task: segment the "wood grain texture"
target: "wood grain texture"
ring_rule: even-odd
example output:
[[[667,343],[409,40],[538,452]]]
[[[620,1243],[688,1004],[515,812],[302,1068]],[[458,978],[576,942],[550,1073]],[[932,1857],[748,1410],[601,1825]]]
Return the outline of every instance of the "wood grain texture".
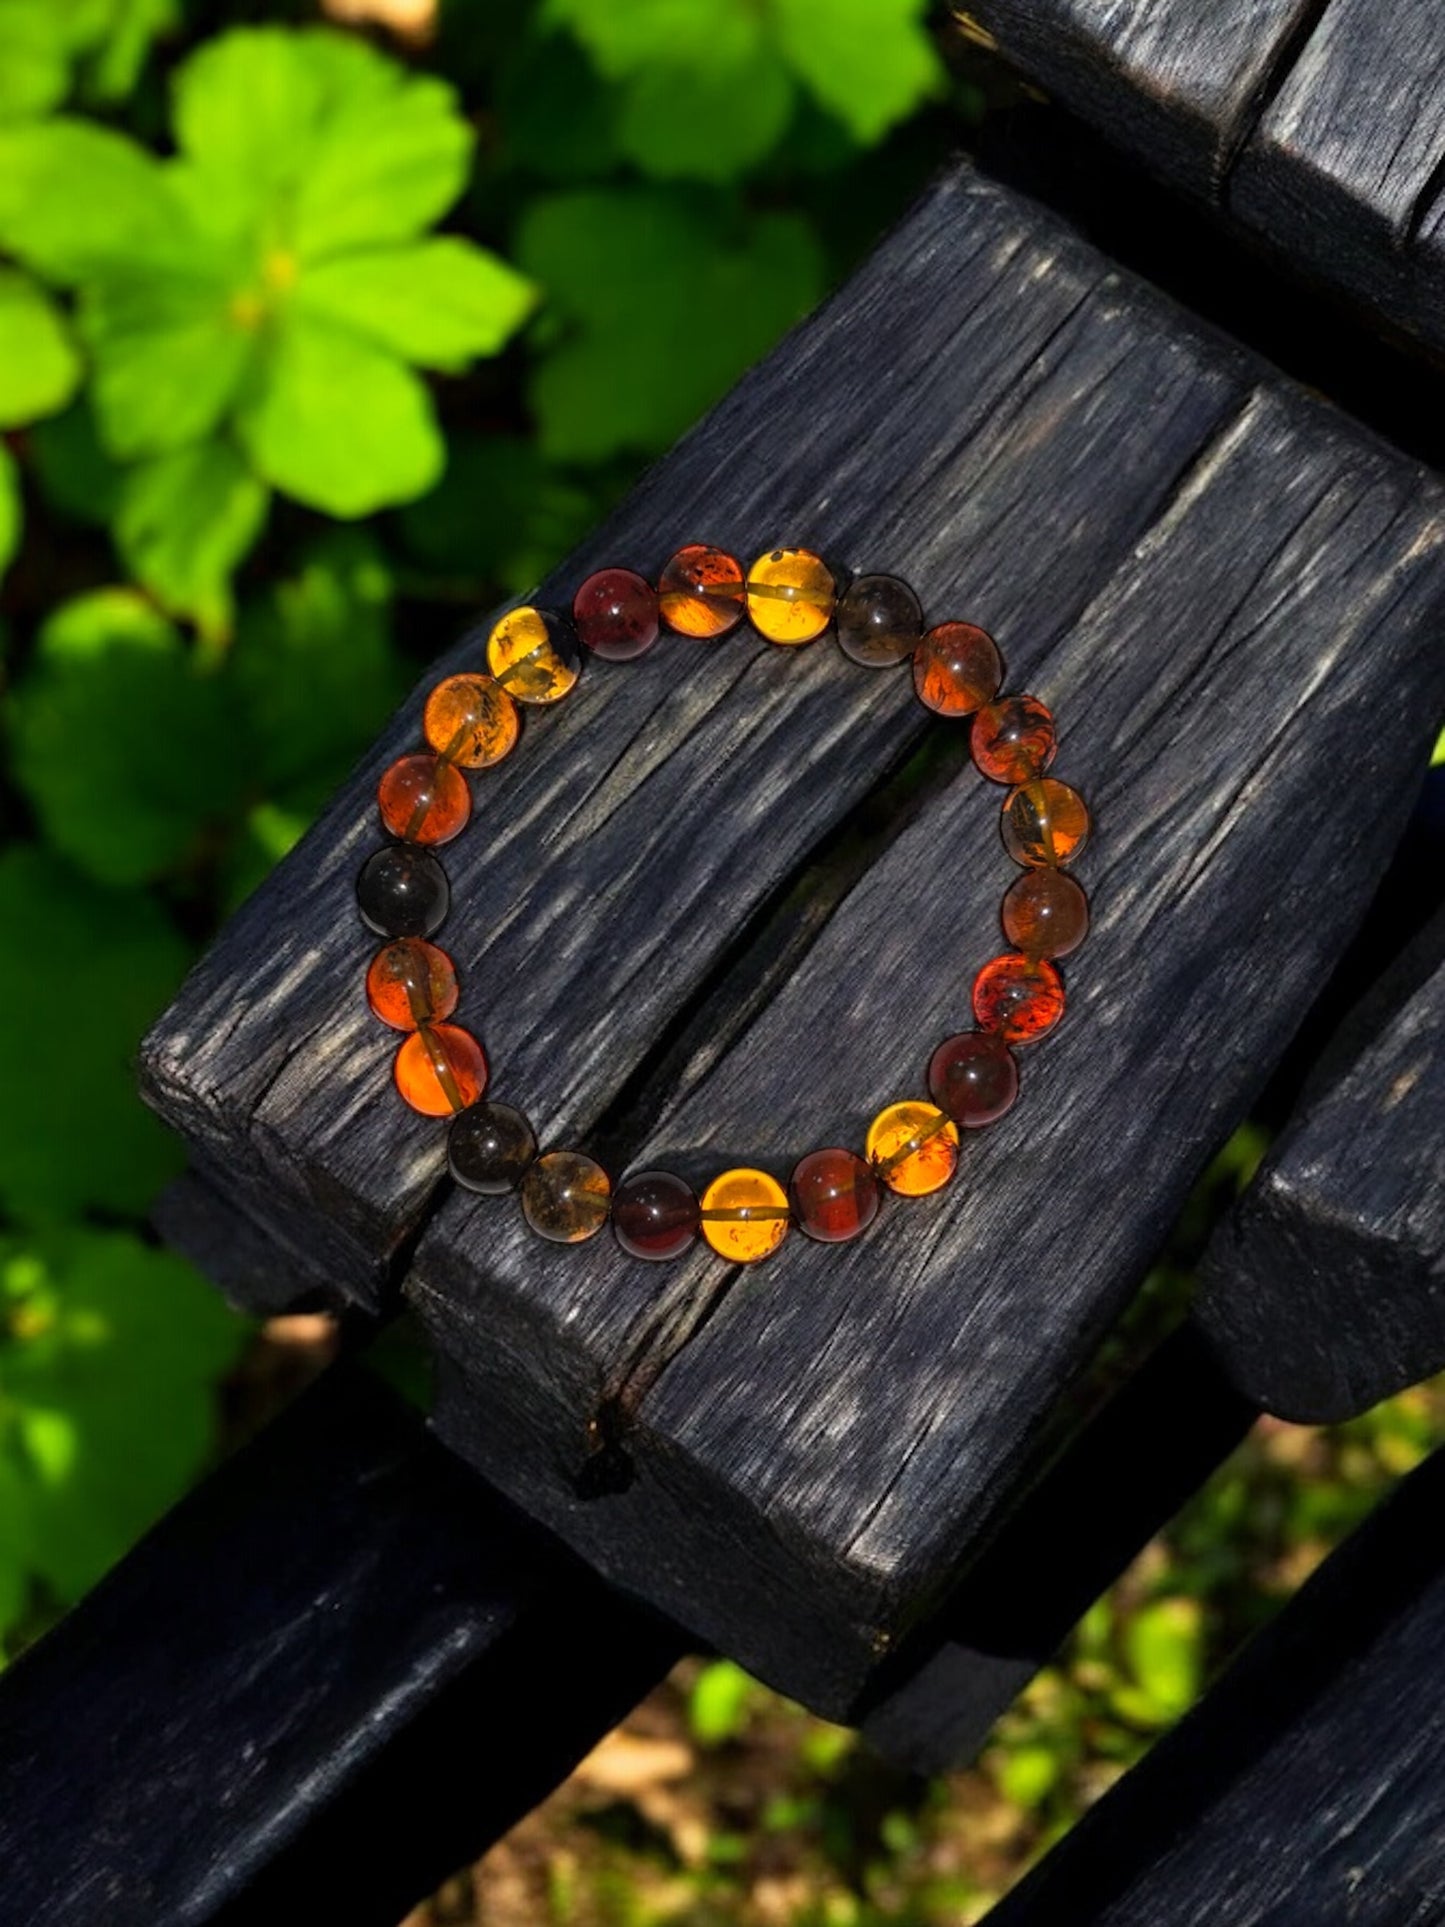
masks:
[[[1216,200],[1231,153],[1249,129],[1256,103],[1319,0],[1149,0],[1145,6],[1134,0],[968,0],[963,10],[995,37],[1002,51],[1051,93],[1157,172],[1199,197]]]
[[[787,1691],[836,1716],[855,1710],[879,1663],[928,1619],[1013,1498],[1044,1415],[1138,1282],[1198,1169],[1246,1107],[1364,905],[1406,813],[1445,691],[1445,661],[1424,646],[1442,594],[1440,494],[1421,474],[1205,334],[1028,206],[962,176],[933,197],[831,311],[838,352],[795,390],[799,428],[839,411],[907,439],[911,499],[871,552],[922,584],[930,610],[966,609],[998,633],[1014,675],[1056,708],[1064,738],[1059,768],[1096,807],[1095,936],[1068,972],[1072,1016],[1026,1063],[1024,1100],[1004,1124],[973,1143],[956,1191],[889,1212],[864,1242],[836,1251],[793,1242],[773,1264],[731,1280],[704,1258],[659,1275],[607,1248],[549,1249],[487,1200],[447,1199],[421,1242],[407,1288],[446,1356],[436,1419],[443,1437],[622,1586],[636,1588]],[[836,908],[787,981],[743,1029],[690,1059],[629,1153],[700,1180],[735,1160],[787,1169],[817,1142],[856,1142],[879,1104],[919,1089],[931,1045],[968,1021],[968,979],[997,944],[997,903],[1011,872],[994,839],[998,795],[965,772],[931,798]],[[920,324],[868,363],[866,401],[844,344],[879,304]],[[819,651],[801,664],[753,659],[749,678],[803,669],[813,716],[842,665]],[[785,740],[749,743],[761,797],[787,780]],[[866,687],[872,710],[909,729],[907,687],[880,676]],[[610,1463],[583,1462],[597,1415],[631,1429]],[[1039,302],[1061,317],[1046,342],[998,314]],[[841,490],[831,506],[856,553],[853,498]],[[944,231],[995,240],[958,252]],[[1387,711],[1362,739],[1360,704]],[[958,420],[951,397],[987,404]]]
[[[988,1927],[1326,1927],[1430,1927],[1445,1915],[1445,1720],[1441,1654],[1445,1649],[1445,1570],[1438,1527],[1445,1496],[1445,1457],[1437,1453],[1332,1557],[1175,1730],[1117,1784],[1021,1885],[987,1916]]]
[[[1228,203],[1235,214],[1300,265],[1314,269],[1440,351],[1445,349],[1445,312],[1432,268],[1433,238],[1430,225],[1445,177],[1445,13],[1435,0],[1330,0],[1315,30],[1242,152],[1230,182]]]
[[[1260,1404],[1285,1417],[1314,1423],[1342,1420],[1445,1367],[1445,919],[1444,912],[1427,929],[1404,966],[1412,989],[1364,1047],[1352,1050],[1340,1076],[1311,1091],[1238,1206],[1217,1235],[1202,1271],[1198,1315],[1228,1372]],[[1434,968],[1416,984],[1422,957],[1433,958]]]
[[[343,1367],[330,1372],[284,1418],[169,1515],[77,1609],[0,1679],[0,1921],[8,1927],[273,1923],[311,1918],[389,1927],[457,1865],[477,1855],[551,1788],[666,1670],[680,1645],[672,1630],[625,1606],[556,1554],[540,1552],[508,1512],[427,1437],[421,1419],[369,1374]]]

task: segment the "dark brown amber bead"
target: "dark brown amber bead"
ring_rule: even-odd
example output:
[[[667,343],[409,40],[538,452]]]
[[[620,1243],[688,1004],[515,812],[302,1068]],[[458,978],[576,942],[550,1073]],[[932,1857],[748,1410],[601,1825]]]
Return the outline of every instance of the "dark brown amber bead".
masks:
[[[933,1102],[963,1128],[976,1129],[991,1124],[1013,1107],[1019,1089],[1018,1066],[1002,1035],[993,1031],[969,1031],[949,1038],[935,1050],[928,1067],[928,1085]]]
[[[366,976],[366,992],[372,1012],[386,1025],[402,1031],[416,1030],[422,1023],[444,1020],[455,1010],[458,1000],[458,986],[454,966],[445,952],[420,938],[408,937],[390,941],[375,955]]]
[[[990,961],[978,972],[973,989],[973,1004],[976,1021],[986,1030],[994,1031],[1011,1044],[1031,1043],[1053,1029],[1063,1015],[1065,1000],[1063,984],[1055,967],[1047,960],[1030,958],[1018,953],[1007,953]]]
[[[913,653],[922,634],[923,616],[920,602],[910,586],[898,578],[884,573],[857,577],[838,601],[835,618],[839,646],[851,660],[868,667],[894,665]]]
[[[914,651],[913,674],[916,692],[926,707],[944,716],[970,715],[992,700],[1002,682],[1003,668],[997,647],[985,631],[969,623],[947,622],[929,631]]]
[[[1008,941],[1027,955],[1055,959],[1069,954],[1083,942],[1090,926],[1087,896],[1075,880],[1064,871],[1050,867],[1030,868],[1016,879],[1004,896],[1001,911],[1002,928]]]
[[[403,1041],[395,1057],[394,1076],[398,1091],[411,1107],[428,1116],[443,1116],[466,1109],[481,1097],[487,1080],[487,1066],[481,1046],[471,1034],[460,1027],[445,1023],[420,1027]]]
[[[694,1242],[699,1229],[700,1205],[694,1191],[680,1178],[666,1171],[652,1170],[630,1175],[619,1184],[612,1200],[613,1231],[619,1246],[631,1256],[660,1262],[678,1257]]]
[[[429,745],[440,755],[467,769],[491,766],[509,754],[518,740],[520,721],[516,704],[492,677],[474,673],[462,673],[446,678],[432,689],[425,704],[423,727]]]
[[[369,928],[381,936],[430,936],[443,924],[449,908],[449,885],[441,864],[429,851],[409,843],[380,848],[367,860],[357,879],[358,912]]]
[[[467,824],[471,807],[470,791],[465,779],[451,762],[431,752],[420,752],[399,757],[383,775],[377,793],[384,826],[396,837],[414,843],[437,844],[452,840]]]
[[[539,1235],[553,1242],[578,1243],[597,1233],[607,1220],[611,1187],[604,1169],[587,1155],[566,1150],[549,1152],[536,1160],[528,1170],[521,1186],[522,1211],[529,1225]]]
[[[512,1105],[493,1101],[474,1103],[455,1117],[448,1131],[448,1163],[453,1178],[465,1188],[484,1195],[498,1195],[517,1189],[536,1154],[536,1139],[528,1119]]]
[[[573,618],[578,637],[587,648],[605,660],[628,661],[642,655],[656,640],[659,630],[659,602],[657,593],[641,575],[623,567],[611,567],[593,573],[581,584],[574,599]]]
[[[1044,777],[1015,789],[1005,801],[1000,824],[1004,844],[1011,857],[1023,866],[1065,866],[1079,854],[1088,836],[1090,821],[1086,805],[1076,791],[1054,778]]]
[[[664,622],[676,632],[695,638],[713,639],[732,631],[744,617],[746,602],[744,573],[740,562],[725,551],[703,544],[688,544],[672,556],[663,571],[658,584],[660,613]]]
[[[1002,698],[981,708],[973,721],[970,743],[972,757],[981,774],[995,782],[1011,785],[1025,784],[1041,774],[1053,760],[1056,750],[1056,736],[1051,712],[1033,696],[1025,694]]]
[[[866,1161],[845,1148],[828,1148],[811,1153],[800,1161],[792,1173],[789,1190],[792,1207],[801,1229],[810,1237],[824,1243],[844,1242],[860,1235],[876,1217],[880,1200],[879,1185]]]

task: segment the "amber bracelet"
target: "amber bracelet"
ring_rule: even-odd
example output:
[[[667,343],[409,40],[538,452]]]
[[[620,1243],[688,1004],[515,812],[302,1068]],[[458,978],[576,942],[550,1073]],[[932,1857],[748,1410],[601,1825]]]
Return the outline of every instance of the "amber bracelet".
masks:
[[[1004,669],[994,640],[974,624],[951,620],[925,631],[920,600],[906,583],[885,573],[857,576],[841,595],[825,561],[806,549],[771,549],[746,571],[722,549],[691,543],[670,558],[655,587],[629,568],[604,567],[577,589],[571,617],[530,605],[510,610],[489,633],[486,672],[453,674],[432,688],[424,708],[425,750],[400,756],[380,778],[379,811],[394,841],[368,858],[357,885],[360,916],[386,942],[369,964],[365,992],[380,1021],[406,1034],[395,1055],[394,1080],[402,1099],[424,1115],[451,1116],[447,1162],[457,1183],[483,1195],[518,1191],[531,1229],[554,1242],[581,1243],[611,1221],[618,1245],[640,1259],[678,1258],[700,1235],[726,1259],[753,1263],[776,1251],[794,1223],[813,1239],[834,1244],[858,1236],[874,1220],[885,1191],[914,1198],[944,1187],[956,1169],[962,1131],[990,1125],[1013,1106],[1020,1084],[1014,1049],[1051,1031],[1064,1013],[1064,988],[1055,963],[1088,934],[1088,899],[1066,870],[1088,836],[1089,815],[1077,791],[1045,774],[1057,741],[1051,712],[1031,694],[999,696]],[[862,1156],[844,1147],[814,1151],[797,1164],[787,1188],[762,1169],[726,1170],[698,1196],[680,1177],[647,1169],[613,1184],[598,1162],[576,1149],[539,1150],[533,1128],[520,1109],[483,1097],[489,1073],[482,1047],[469,1031],[450,1022],[460,994],[453,961],[432,942],[449,909],[449,882],[432,849],[462,832],[472,811],[465,771],[490,768],[511,753],[521,732],[518,704],[555,704],[574,688],[586,651],[613,662],[632,660],[652,647],[664,627],[680,637],[714,641],[734,631],[745,617],[763,638],[786,647],[810,643],[832,624],[844,654],[870,669],[912,660],[914,688],[926,708],[948,718],[971,718],[971,757],[983,776],[1008,787],[1001,823],[1004,846],[1023,870],[1002,899],[1001,922],[1011,950],[983,965],[973,984],[974,1029],[949,1037],[932,1053],[926,1073],[930,1098],[891,1103],[871,1122]]]

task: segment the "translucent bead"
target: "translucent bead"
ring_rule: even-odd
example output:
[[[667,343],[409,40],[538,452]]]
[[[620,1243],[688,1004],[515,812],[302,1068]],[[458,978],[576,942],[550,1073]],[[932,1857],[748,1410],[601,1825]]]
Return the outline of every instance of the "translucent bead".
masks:
[[[487,646],[487,661],[494,679],[517,701],[542,706],[562,699],[578,681],[581,661],[576,639],[568,624],[554,612],[524,605],[505,614],[493,628]]]
[[[677,1258],[693,1244],[699,1230],[700,1207],[696,1195],[682,1179],[666,1171],[652,1170],[630,1175],[619,1184],[612,1202],[613,1232],[620,1247],[630,1255],[654,1262]]]
[[[423,723],[425,737],[433,751],[464,768],[483,768],[499,762],[516,746],[521,722],[515,702],[489,675],[463,673],[445,679],[432,689],[425,704]]]
[[[605,1171],[596,1161],[579,1152],[562,1150],[545,1154],[530,1165],[521,1185],[521,1200],[524,1217],[534,1232],[550,1241],[569,1244],[582,1242],[600,1230],[609,1218],[610,1183]]]
[[[487,1081],[487,1066],[481,1046],[469,1032],[458,1026],[445,1023],[420,1027],[403,1041],[394,1060],[394,1078],[399,1093],[412,1108],[428,1116],[442,1116],[464,1110],[482,1095]]]
[[[844,1242],[860,1235],[876,1217],[880,1201],[879,1186],[867,1162],[845,1148],[829,1148],[810,1153],[795,1166],[788,1191],[800,1228],[811,1238],[824,1243]]]
[[[954,717],[971,714],[993,699],[1002,681],[1003,664],[992,638],[976,625],[949,621],[930,630],[914,651],[913,672],[915,690],[924,705],[937,714]]]
[[[1087,896],[1077,882],[1064,871],[1049,867],[1027,868],[1006,891],[1001,908],[1001,922],[1006,939],[1025,955],[1055,959],[1070,954],[1086,939],[1090,922]]]
[[[395,837],[418,844],[440,844],[451,840],[465,828],[472,807],[468,783],[453,764],[429,751],[400,756],[385,772],[378,787],[378,801],[384,825]]]
[[[845,655],[862,666],[887,666],[901,661],[914,652],[922,633],[923,617],[918,597],[907,583],[889,574],[874,574],[855,578],[837,604],[836,617],[837,639]]]
[[[974,718],[970,741],[972,757],[981,774],[993,781],[1010,785],[1029,783],[1047,768],[1056,753],[1056,734],[1051,712],[1033,696],[1025,694],[1002,698],[983,707]]]
[[[745,587],[741,563],[726,551],[703,544],[689,544],[680,549],[668,562],[658,581],[659,605],[662,619],[674,631],[694,638],[715,639],[735,629],[745,613]]]
[[[573,603],[573,621],[580,641],[595,654],[609,661],[627,661],[641,656],[656,640],[659,630],[659,599],[656,591],[641,575],[623,567],[609,567],[587,577],[577,591]]]
[[[474,1103],[455,1117],[448,1131],[448,1162],[452,1177],[467,1190],[486,1195],[498,1195],[517,1189],[536,1154],[536,1139],[529,1121],[519,1110],[508,1104],[493,1101]]]
[[[1057,971],[1049,961],[1008,952],[990,961],[978,972],[973,989],[973,1004],[976,1020],[984,1029],[994,1031],[1010,1043],[1021,1044],[1035,1041],[1053,1029],[1063,1015],[1065,1003],[1064,987]]]
[[[376,851],[363,866],[357,881],[358,908],[363,921],[375,933],[385,936],[430,936],[443,924],[449,908],[449,883],[440,862],[428,851],[412,844],[394,844]]]
[[[774,549],[756,559],[747,577],[747,613],[755,629],[768,640],[785,645],[805,644],[820,635],[833,617],[836,595],[834,577],[820,557],[805,549]]]
[[[439,948],[417,937],[394,939],[376,953],[366,975],[366,992],[370,1008],[380,1021],[397,1030],[410,1031],[425,1023],[443,1020],[450,1016],[458,1003],[458,984],[452,960]]]
[[[1017,1098],[1019,1083],[1017,1063],[1002,1036],[992,1031],[970,1031],[951,1037],[936,1049],[928,1066],[928,1085],[935,1103],[964,1129],[978,1129],[994,1122],[1011,1108]]]
[[[1077,792],[1055,778],[1043,777],[1014,790],[1005,801],[1001,823],[1002,838],[1010,857],[1024,866],[1067,865],[1078,855],[1087,840],[1090,824],[1087,808]]]
[[[895,1193],[906,1196],[922,1196],[940,1189],[953,1176],[958,1160],[959,1132],[952,1120],[933,1104],[909,1100],[890,1105],[876,1116],[869,1128],[864,1149],[879,1180]]]
[[[757,1262],[773,1254],[788,1235],[790,1216],[786,1192],[769,1173],[749,1168],[735,1168],[720,1175],[707,1186],[701,1198],[701,1231],[708,1244],[724,1259],[745,1263]]]

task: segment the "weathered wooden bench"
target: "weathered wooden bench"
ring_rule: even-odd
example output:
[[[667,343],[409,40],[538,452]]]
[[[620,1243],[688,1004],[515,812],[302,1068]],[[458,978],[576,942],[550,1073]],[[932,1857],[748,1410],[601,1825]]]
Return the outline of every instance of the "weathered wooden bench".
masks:
[[[1361,920],[1410,813],[1445,703],[1445,493],[1420,466],[1100,254],[1047,208],[959,164],[940,179],[848,285],[745,380],[538,593],[554,605],[603,560],[648,567],[699,535],[750,553],[784,539],[913,580],[931,616],[977,619],[1061,720],[1061,767],[1094,808],[1091,942],[1067,966],[1069,1015],[1026,1061],[1022,1101],[967,1150],[954,1188],[886,1212],[864,1241],[828,1250],[795,1238],[765,1267],[643,1266],[604,1241],[558,1249],[527,1235],[513,1204],[451,1187],[438,1130],[391,1098],[389,1050],[358,994],[368,948],[352,898],[382,766],[416,737],[419,691],[303,843],[235,918],[146,1043],[141,1076],[194,1155],[160,1222],[246,1308],[330,1305],[362,1327],[410,1306],[438,1363],[432,1427],[348,1365],[184,1505],[0,1685],[1,1921],[278,1919],[284,1896],[324,1891],[349,1921],[384,1921],[523,1810],[689,1644],[709,1645],[919,1766],[962,1760],[1091,1600],[1237,1441],[1258,1409],[1337,1417],[1445,1365],[1440,1185],[1445,1106],[1438,930],[1424,936],[1329,1051],[1295,1121],[1212,1252],[1196,1312],[1090,1417],[1076,1393],[1202,1167],[1256,1098]],[[503,1096],[525,1102],[545,1142],[586,1145],[614,1169],[660,1162],[698,1181],[739,1158],[786,1172],[816,1142],[854,1142],[882,1102],[919,1089],[927,1050],[966,1021],[970,976],[991,953],[1007,861],[958,732],[924,716],[906,679],[745,636],[590,669],[488,783],[487,806],[448,858],[454,896],[447,932]],[[1096,1912],[1047,1913],[1076,1876],[1042,1874],[1006,1918],[1190,1920],[1255,1761],[1314,1756],[1314,1732],[1357,1736],[1362,1803],[1373,1696],[1392,1694],[1391,1627],[1423,1665],[1441,1564],[1417,1544],[1431,1471],[1371,1530],[1388,1578],[1353,1617],[1340,1604],[1377,1555],[1348,1552],[1198,1718],[1205,1740],[1160,1749],[1065,1850]],[[505,1781],[457,1787],[448,1740],[477,1722],[508,1742]],[[1385,1834],[1350,1888],[1390,1921],[1403,1865]],[[1400,1779],[1441,1797],[1425,1722],[1391,1729]],[[1302,1624],[1322,1647],[1272,1698],[1254,1687]],[[544,1734],[522,1718],[536,1680],[564,1673],[566,1717]],[[1285,1833],[1318,1792],[1301,1771],[1265,1816]],[[1132,1912],[1096,1872],[1134,1834]],[[1220,153],[1214,106],[1189,114],[1180,152]],[[1187,1867],[1179,1842],[1205,1804],[1218,1821]],[[1240,1696],[1257,1714],[1258,1751],[1233,1743]],[[1226,74],[1233,129],[1258,81]],[[490,614],[443,665],[475,665]],[[1299,1831],[1298,1880],[1327,1877]]]

